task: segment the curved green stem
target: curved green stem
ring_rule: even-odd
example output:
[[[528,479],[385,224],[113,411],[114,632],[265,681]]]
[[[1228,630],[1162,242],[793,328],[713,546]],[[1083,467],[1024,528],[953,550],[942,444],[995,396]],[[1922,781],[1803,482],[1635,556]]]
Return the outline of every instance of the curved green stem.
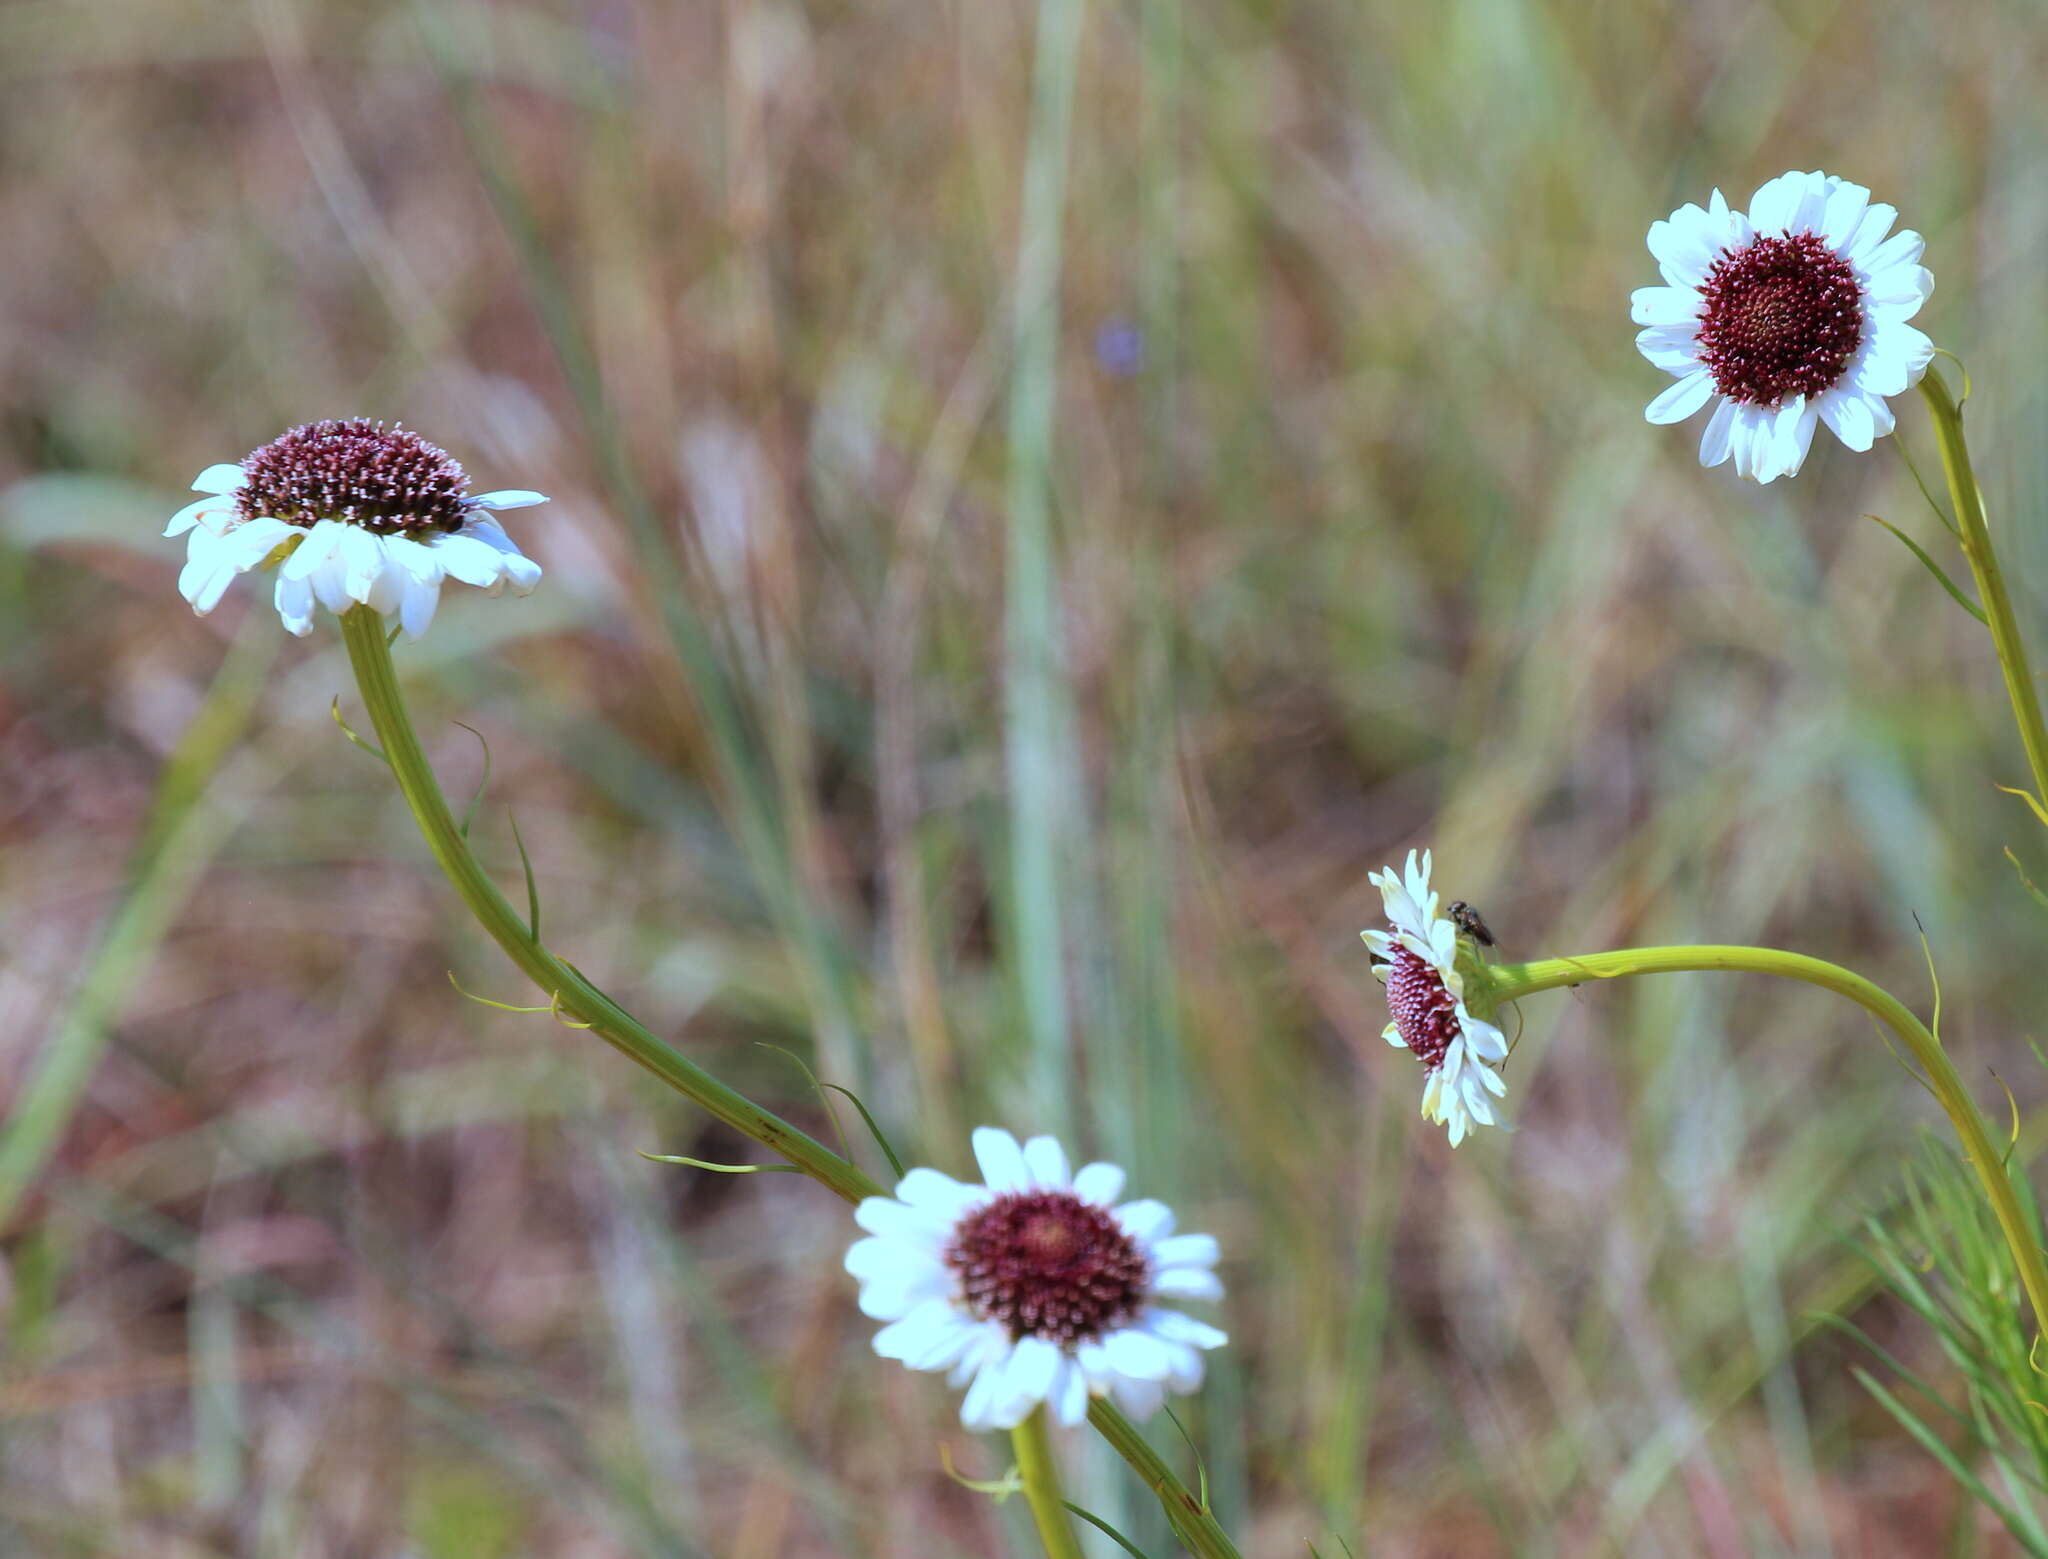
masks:
[[[1059,1476],[1049,1437],[1045,1411],[1042,1406],[1011,1432],[1019,1473],[1048,1559],[1085,1559],[1061,1490]]]
[[[880,1188],[858,1168],[783,1119],[753,1104],[652,1034],[575,970],[548,950],[499,891],[472,854],[425,757],[401,699],[381,617],[360,606],[343,614],[342,623],[348,654],[384,756],[438,864],[478,921],[567,1018],[587,1026],[605,1041],[724,1122],[774,1152],[851,1202],[880,1192]]]
[[[2048,730],[2030,663],[1991,539],[1982,493],[1974,474],[1964,436],[1961,408],[1938,373],[1928,372],[1919,385],[1930,410],[1959,531],[1960,544],[1971,569],[2031,771],[2034,798],[2048,807]]]
[[[1923,1071],[1926,1083],[1948,1116],[1968,1160],[1980,1180],[2011,1251],[2039,1330],[2048,1334],[2048,1269],[2035,1228],[2022,1206],[1983,1119],[1939,1039],[1900,1001],[1867,979],[1823,960],[1785,951],[1738,946],[1698,945],[1623,950],[1493,967],[1486,972],[1494,998],[1503,1001],[1588,980],[1680,971],[1740,971],[1789,978],[1826,989],[1855,1001],[1896,1036]]]
[[[718,1118],[803,1171],[851,1203],[885,1192],[859,1168],[776,1115],[757,1106],[656,1037],[572,967],[549,951],[503,896],[475,858],[429,766],[402,700],[381,617],[359,606],[341,617],[349,657],[384,757],[436,861],[480,924],[551,1000],[558,1013],[596,1033],[600,1038]],[[1238,1559],[1237,1552],[1200,1503],[1114,1408],[1098,1401],[1090,1421],[1155,1493],[1178,1532],[1188,1525],[1190,1510],[1199,1514],[1189,1546],[1201,1559]]]

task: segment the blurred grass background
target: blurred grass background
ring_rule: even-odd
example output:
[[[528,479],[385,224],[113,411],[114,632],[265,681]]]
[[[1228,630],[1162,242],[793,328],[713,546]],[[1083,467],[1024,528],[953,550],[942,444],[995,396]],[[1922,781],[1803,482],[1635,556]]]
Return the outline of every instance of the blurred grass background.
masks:
[[[871,1102],[908,1157],[961,1171],[972,1123],[1060,1130],[1225,1240],[1232,1345],[1190,1416],[1217,1503],[1251,1555],[1580,1555],[1915,1555],[2012,1551],[1848,1373],[1869,1356],[1808,1318],[1832,1306],[1939,1379],[1941,1358],[1844,1244],[1934,1112],[1854,1012],[1813,992],[1683,977],[1538,999],[1509,1070],[1517,1129],[1451,1151],[1427,1126],[1354,933],[1378,912],[1365,872],[1422,843],[1518,958],[1655,940],[1772,940],[1851,964],[1925,1005],[1924,926],[1967,1077],[2034,1102],[2040,923],[2000,850],[2048,870],[2022,809],[1990,788],[2023,775],[1986,643],[1864,510],[1939,538],[1890,444],[1859,460],[1823,437],[1801,478],[1762,490],[1695,467],[1696,430],[1650,430],[1626,293],[1655,279],[1642,233],[1677,203],[1814,165],[1869,183],[1927,235],[1940,288],[1920,323],[1973,370],[1972,432],[2024,615],[2039,622],[2048,291],[2039,7],[1212,0],[336,6],[15,0],[0,24],[0,1098],[0,1553],[151,1556],[970,1555],[1002,1551],[1010,1518],[942,1473],[998,1474],[1007,1449],[969,1442],[941,1385],[874,1362],[838,1261],[851,1224],[815,1186],[647,1165],[635,1149],[732,1159],[743,1151],[583,1035],[460,998],[531,999],[434,875],[385,776],[329,723],[354,698],[332,626],[292,642],[250,584],[202,622],[174,594],[179,547],[155,538],[193,472],[321,415],[402,417],[496,485],[551,493],[512,527],[550,576],[528,603],[451,598],[401,665],[452,794],[494,763],[482,848],[516,879],[509,808],[534,855],[557,948],[724,1077],[829,1132],[792,1052]],[[1142,1491],[1083,1450],[1077,1495],[1159,1554],[1168,1546]],[[1903,436],[1933,468],[1924,416],[1902,403]]]

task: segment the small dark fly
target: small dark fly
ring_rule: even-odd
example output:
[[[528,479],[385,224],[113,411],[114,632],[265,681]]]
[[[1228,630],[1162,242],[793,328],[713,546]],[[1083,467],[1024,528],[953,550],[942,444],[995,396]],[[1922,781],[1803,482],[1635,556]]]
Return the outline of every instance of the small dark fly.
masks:
[[[1488,947],[1496,946],[1496,940],[1477,909],[1463,900],[1452,902],[1448,907],[1447,914],[1459,932]]]

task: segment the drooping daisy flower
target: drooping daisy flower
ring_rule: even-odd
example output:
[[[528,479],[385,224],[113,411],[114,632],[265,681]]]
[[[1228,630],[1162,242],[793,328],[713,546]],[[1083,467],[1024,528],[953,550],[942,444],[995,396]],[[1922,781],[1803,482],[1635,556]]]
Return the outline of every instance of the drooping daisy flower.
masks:
[[[1647,406],[1650,423],[1676,424],[1719,398],[1701,439],[1700,460],[1707,467],[1732,459],[1739,474],[1764,482],[1799,471],[1818,422],[1824,422],[1848,448],[1862,452],[1895,427],[1887,400],[1919,382],[1934,352],[1930,339],[1909,323],[1934,289],[1931,273],[1918,264],[1925,241],[1912,230],[1886,236],[1898,214],[1891,205],[1871,203],[1869,189],[1817,172],[1783,174],[1757,189],[1747,214],[1730,209],[1717,189],[1706,210],[1689,203],[1649,228],[1648,245],[1668,285],[1636,290],[1632,310],[1642,355],[1678,380]]]
[[[1066,1155],[1055,1139],[1041,1135],[1021,1145],[1008,1131],[982,1126],[971,1138],[985,1184],[963,1184],[931,1168],[915,1168],[897,1185],[896,1196],[867,1198],[856,1210],[856,1220],[870,1235],[851,1246],[844,1265],[859,1281],[863,1313],[889,1323],[874,1338],[875,1352],[921,1371],[947,1370],[951,1385],[967,1387],[960,1418],[970,1430],[1015,1428],[1041,1403],[1065,1426],[1082,1421],[1091,1395],[1109,1395],[1134,1418],[1149,1417],[1168,1394],[1194,1391],[1204,1376],[1202,1352],[1225,1344],[1224,1332],[1157,1304],[1158,1300],[1221,1299],[1216,1241],[1208,1235],[1174,1234],[1174,1214],[1157,1200],[1116,1203],[1126,1177],[1119,1167],[1097,1161],[1070,1175]]]
[[[1380,890],[1391,931],[1370,929],[1360,933],[1375,959],[1374,971],[1385,987],[1393,1020],[1382,1033],[1391,1045],[1409,1049],[1424,1065],[1427,1076],[1420,1110],[1425,1117],[1447,1126],[1451,1145],[1458,1146],[1473,1124],[1495,1123],[1488,1095],[1505,1096],[1505,1084],[1492,1066],[1507,1057],[1506,1038],[1498,1027],[1471,1014],[1466,1007],[1464,978],[1456,966],[1459,932],[1453,920],[1437,913],[1438,896],[1430,887],[1431,855],[1410,852],[1402,875],[1389,868],[1368,877]]]
[[[210,465],[192,484],[204,496],[175,514],[164,535],[191,534],[178,588],[200,616],[212,611],[235,576],[261,564],[277,564],[274,602],[286,628],[300,637],[310,632],[315,602],[338,614],[359,603],[397,618],[409,639],[424,633],[435,612],[443,579],[455,579],[497,595],[508,586],[519,596],[534,590],[541,568],[520,552],[490,514],[547,502],[537,491],[507,490],[467,496],[468,477],[459,463],[409,430],[364,419],[323,421],[296,427],[234,464]]]

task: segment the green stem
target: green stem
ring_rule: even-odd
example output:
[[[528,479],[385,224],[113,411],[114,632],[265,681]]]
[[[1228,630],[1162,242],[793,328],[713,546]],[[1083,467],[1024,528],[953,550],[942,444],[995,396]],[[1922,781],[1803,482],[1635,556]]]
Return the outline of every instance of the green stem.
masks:
[[[1058,1471],[1049,1436],[1045,1410],[1041,1406],[1011,1432],[1019,1473],[1048,1559],[1085,1559],[1062,1495]]]
[[[541,943],[476,861],[429,766],[401,697],[382,618],[359,606],[342,615],[343,640],[384,756],[435,859],[481,925],[553,1001],[559,1013],[582,1025],[715,1116],[796,1166],[851,1203],[886,1193],[861,1170],[788,1123],[730,1089],[656,1037]],[[1199,1559],[1238,1559],[1237,1552],[1206,1510],[1124,1418],[1104,1401],[1091,1407],[1091,1422],[1155,1493],[1171,1522]]]
[[[587,1026],[609,1044],[721,1120],[782,1157],[850,1202],[881,1193],[880,1187],[855,1166],[792,1125],[736,1093],[647,1030],[573,968],[552,954],[502,895],[474,857],[429,766],[402,702],[380,615],[359,606],[342,615],[344,635],[351,663],[385,757],[437,862],[481,925],[569,1019]]]
[[[1188,1490],[1137,1429],[1108,1399],[1099,1397],[1090,1403],[1089,1422],[1141,1477],[1157,1497],[1177,1538],[1196,1559],[1241,1559],[1239,1552],[1213,1515],[1205,1499]]]
[[[2011,707],[2029,761],[2035,799],[2048,806],[2048,729],[2025,647],[1990,536],[1984,502],[1971,464],[1964,435],[1961,408],[1938,373],[1928,372],[1919,385],[1930,410],[1959,531],[1960,544],[1970,566],[2001,667]]]
[[[1589,980],[1681,971],[1741,971],[1793,979],[1837,993],[1859,1004],[1898,1038],[1923,1071],[1926,1083],[1951,1121],[1967,1159],[1980,1180],[2014,1258],[2039,1330],[2048,1333],[2048,1270],[2036,1232],[2020,1202],[1985,1123],[1938,1038],[1900,1001],[1867,979],[1831,963],[1791,952],[1738,946],[1700,945],[1633,949],[1489,968],[1491,994],[1500,1002]]]

